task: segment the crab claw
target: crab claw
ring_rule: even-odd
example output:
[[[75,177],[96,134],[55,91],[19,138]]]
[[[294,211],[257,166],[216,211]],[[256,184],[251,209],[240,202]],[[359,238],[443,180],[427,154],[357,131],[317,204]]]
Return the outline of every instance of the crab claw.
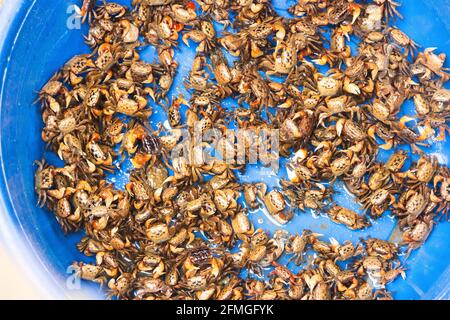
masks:
[[[53,198],[58,199],[58,200],[63,198],[66,193],[66,188],[58,188],[60,189],[55,189],[49,190],[47,191],[48,195],[49,196]]]
[[[411,79],[408,80],[408,84],[410,84],[412,86],[418,86],[419,84],[413,80]]]
[[[379,148],[383,149],[384,150],[390,150],[392,148],[393,144],[393,139],[390,139],[389,141],[384,144],[380,145],[379,144]]]
[[[190,35],[187,33],[186,33],[182,36],[182,40],[184,44],[188,47],[190,47],[189,45],[189,41]]]
[[[263,53],[259,48],[257,45],[252,42],[251,45],[251,54],[252,58],[257,58],[263,55]]]
[[[323,184],[319,183],[315,183],[316,186],[323,192],[327,191],[326,190],[326,188]],[[316,234],[316,237],[323,236],[322,234]]]
[[[416,118],[406,115],[402,117],[401,116],[399,123],[400,130],[401,129],[405,129],[406,127],[405,123],[415,120],[415,119]]]
[[[183,30],[184,26],[184,24],[176,22],[174,22],[173,25],[173,30],[177,32],[179,32]]]
[[[302,49],[299,53],[298,56],[299,60],[302,60],[302,63],[308,62],[303,58],[310,56],[312,53],[311,49],[307,48],[304,48],[306,49]]]
[[[282,40],[284,39],[286,35],[286,31],[284,27],[281,23],[276,23],[273,28],[276,32],[277,30],[276,35],[275,33],[277,39]]]
[[[125,19],[119,22],[120,25],[124,28],[123,33],[123,41],[126,43],[131,43],[137,41],[137,40],[139,36],[139,29],[133,24],[129,21]]]
[[[439,130],[439,134],[436,138],[436,141],[444,141],[445,139],[445,128],[441,127]]]
[[[419,141],[423,141],[434,135],[434,129],[428,124],[426,124],[421,132],[420,136],[418,138]],[[442,132],[436,140],[438,141],[442,141],[445,137],[445,130],[443,133],[443,137],[441,137]]]
[[[327,147],[327,149],[330,149],[331,148],[330,143],[329,141],[323,141],[318,144],[318,146],[314,149],[314,153],[315,152],[323,148]],[[306,151],[306,149],[301,149],[304,150]],[[307,151],[306,154],[307,156]]]
[[[169,176],[163,183],[163,185],[167,183],[169,183],[176,182],[176,178],[173,176]]]
[[[321,55],[320,58],[316,59],[313,59],[312,62],[318,65],[321,65],[322,66],[327,64],[328,63],[330,64],[331,62],[329,58],[325,55]]]
[[[223,264],[222,260],[218,260],[217,258],[213,258],[211,262],[211,275],[215,277],[217,277],[220,273],[222,269],[223,265]]]
[[[340,27],[340,31],[341,30],[343,35],[346,37],[347,41],[351,41],[350,40],[349,32],[350,34],[353,30],[353,26],[351,25],[344,25]]]
[[[309,157],[306,163],[306,166],[311,170],[313,174],[316,174],[318,170],[317,169],[314,164],[315,158],[313,157]],[[329,165],[329,163],[326,164]]]
[[[138,153],[132,160],[131,158],[131,162],[136,169],[139,169],[143,167],[151,158],[152,157],[148,154],[146,154]]]
[[[297,150],[294,155],[292,159],[293,160],[303,160],[307,157],[308,153],[308,150],[303,148],[298,150]],[[319,146],[315,149],[319,148],[320,145]],[[321,144],[324,143],[326,142],[322,142]]]
[[[344,81],[344,84],[343,89],[348,93],[356,95],[359,95],[361,92],[360,88],[354,83],[351,83],[349,79],[347,77]]]
[[[152,101],[156,101],[156,98],[155,93],[153,89],[149,87],[147,87],[143,90],[154,100]]]
[[[261,11],[264,7],[264,5],[260,3],[261,4],[257,4],[253,3],[250,6],[250,8],[251,12],[255,13],[255,14]]]
[[[364,141],[359,141],[359,142],[349,148],[349,150],[357,153],[361,151],[363,149],[364,145]]]
[[[175,101],[174,103],[178,105],[184,104],[182,105],[188,105],[188,101],[182,96],[178,96]]]
[[[434,203],[439,203],[443,200],[442,199],[435,195],[434,191],[432,190],[430,194],[430,200]]]
[[[344,125],[346,121],[346,119],[342,118],[341,118],[337,121],[336,126],[336,131],[338,136],[341,136]]]
[[[374,140],[376,139],[375,136],[376,129],[376,125],[372,125],[368,128],[367,132],[368,136]]]
[[[90,161],[86,159],[86,162],[88,166],[88,173],[92,173],[96,171],[96,167],[95,164]]]
[[[330,237],[329,239],[331,247],[334,249],[337,249],[340,245],[338,241],[333,237]]]
[[[83,79],[83,77],[79,76],[77,76],[73,73],[71,71],[69,78],[70,76],[70,83],[74,86],[80,83]]]
[[[352,20],[351,24],[354,24],[357,18],[360,16],[361,12],[361,7],[360,5],[355,3],[350,3],[348,9],[349,7],[349,11],[352,12]]]
[[[277,108],[286,109],[287,109],[291,108],[293,104],[293,100],[289,98],[285,101],[285,102],[277,106]]]
[[[326,113],[321,113],[319,116],[317,124],[318,126],[323,125],[324,127],[324,120],[330,116]]]
[[[112,47],[111,44],[108,43],[105,43],[101,44],[98,48],[98,55],[102,55],[106,53],[111,51]]]
[[[424,52],[425,54],[432,53],[436,50],[437,50],[437,47],[431,47],[424,49]]]

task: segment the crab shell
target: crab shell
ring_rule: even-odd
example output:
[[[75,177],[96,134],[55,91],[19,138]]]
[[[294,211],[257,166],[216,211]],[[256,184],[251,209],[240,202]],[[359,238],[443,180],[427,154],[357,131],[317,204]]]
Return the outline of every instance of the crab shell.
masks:
[[[265,195],[264,198],[264,202],[270,214],[274,215],[282,211],[286,208],[286,205],[285,200],[283,196],[279,191],[273,190]]]
[[[342,84],[340,81],[332,77],[322,77],[317,83],[317,87],[320,95],[326,97],[330,97],[334,96],[338,94],[341,88]]]
[[[167,241],[171,238],[171,234],[168,225],[164,223],[157,223],[153,224],[149,223],[150,220],[146,222],[146,234],[148,239],[157,244],[163,243]]]

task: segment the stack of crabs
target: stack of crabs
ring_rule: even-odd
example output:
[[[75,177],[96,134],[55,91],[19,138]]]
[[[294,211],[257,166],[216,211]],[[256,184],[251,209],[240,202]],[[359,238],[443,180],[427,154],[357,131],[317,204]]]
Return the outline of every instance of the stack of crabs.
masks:
[[[85,38],[93,53],[74,56],[52,77],[39,93],[44,126],[41,137],[50,149],[64,161],[64,166],[58,168],[41,160],[36,173],[36,191],[41,205],[52,211],[65,233],[84,230],[85,234],[77,248],[87,256],[95,256],[95,263],[73,263],[80,277],[106,285],[110,297],[126,299],[392,299],[385,285],[406,273],[398,255],[404,250],[406,256],[425,241],[436,223],[447,218],[450,201],[450,170],[421,150],[431,142],[443,140],[448,130],[450,91],[443,87],[449,76],[444,66],[446,55],[430,48],[419,52],[413,40],[389,23],[398,16],[398,4],[392,0],[357,1],[349,0],[301,0],[289,9],[291,18],[279,17],[269,0],[202,0],[195,3],[182,0],[133,0],[130,8],[114,3],[85,0],[80,12],[91,28]],[[169,154],[180,142],[183,128],[192,131],[199,123],[202,130],[216,129],[226,133],[232,120],[240,129],[279,130],[280,155],[271,152],[260,162],[267,164],[281,156],[289,159],[290,178],[280,180],[280,189],[269,191],[265,183],[243,184],[236,177],[236,170],[245,171],[246,166],[236,161],[236,141],[224,138],[215,145],[228,157],[218,156],[207,164],[197,165],[191,158],[202,153],[198,150],[170,159]],[[320,240],[322,236],[306,229],[293,236],[281,229],[272,234],[252,226],[248,211],[263,206],[279,223],[287,223],[293,216],[292,210],[314,209],[326,213],[332,221],[352,229],[362,229],[389,210],[396,217],[403,236],[400,245],[376,238],[362,239],[357,243]],[[190,94],[189,100],[168,95],[180,64],[173,58],[180,40],[196,48],[196,57],[184,83]],[[338,178],[363,206],[363,215],[332,203],[333,185]],[[125,190],[118,190],[106,180],[106,174],[117,169],[115,162],[128,156],[134,166]],[[151,103],[159,104],[166,112],[170,127],[153,130],[150,124],[153,109]],[[149,63],[141,59],[140,51],[147,46],[156,47],[157,62]],[[414,115],[398,117],[403,101],[414,100],[416,111]],[[376,161],[379,148],[395,151],[386,163]],[[220,103],[226,98],[236,98],[240,107],[223,108]],[[356,53],[349,48],[350,35],[360,39]],[[419,156],[408,169],[402,168],[413,152]],[[289,256],[289,263],[284,265],[277,262],[283,256]],[[410,145],[411,154],[397,147],[402,144]],[[325,64],[331,69],[324,74],[317,69]],[[293,272],[292,264],[302,265],[298,272]],[[217,24],[223,25],[224,31],[216,34]],[[225,54],[235,56],[231,64]],[[248,144],[267,143],[256,139]],[[330,39],[324,36],[325,30],[331,33]],[[181,105],[188,106],[182,116]],[[237,199],[243,195],[245,206]],[[263,278],[268,268],[273,270]]]

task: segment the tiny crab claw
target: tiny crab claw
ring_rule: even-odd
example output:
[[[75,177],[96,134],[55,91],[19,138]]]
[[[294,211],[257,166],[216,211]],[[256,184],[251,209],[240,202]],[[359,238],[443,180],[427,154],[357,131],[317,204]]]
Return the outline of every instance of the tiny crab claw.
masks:
[[[353,29],[352,25],[341,25],[339,29],[349,42],[350,40],[350,35],[348,34],[352,33]]]
[[[253,58],[257,58],[263,55],[265,53],[253,42],[251,42],[251,57]]]
[[[308,150],[304,148],[297,150],[294,155],[292,159],[292,161],[300,161],[304,160],[307,156],[308,154]],[[319,148],[320,144],[319,146],[316,148]]]
[[[385,143],[381,145],[379,145],[379,149],[380,148],[384,150],[390,150],[392,148],[393,144],[393,139],[388,140],[386,143]]]
[[[368,128],[367,132],[368,136],[375,140],[376,139],[375,135],[376,129],[376,125],[372,125]]]
[[[251,3],[249,7],[252,13],[256,13],[255,14],[260,12],[260,11],[264,9],[264,4],[260,3]]]
[[[346,120],[345,118],[341,118],[337,121],[336,126],[336,131],[338,136],[341,136],[342,134],[342,133]]]
[[[426,140],[432,136],[434,136],[435,132],[433,128],[428,124],[427,124],[423,127],[421,127],[420,134],[418,138],[419,141],[423,141]],[[445,130],[440,130],[440,134],[439,135],[436,139],[437,141],[441,141],[445,139]]]
[[[417,119],[414,117],[410,117],[412,116],[404,115],[406,116],[402,116],[399,121],[399,125],[400,129],[405,129],[406,127],[406,123]]]
[[[274,24],[273,28],[276,32],[276,34],[275,35],[278,40],[281,41],[285,38],[286,34],[286,31],[284,27],[281,22],[278,22]]]
[[[138,27],[137,27],[128,20],[125,19],[120,21],[120,25],[124,28],[123,33],[123,41],[126,43],[132,43],[137,41],[139,36],[139,31]]]
[[[361,12],[361,5],[353,2],[349,4],[348,9],[352,14],[352,20],[351,24],[354,24],[357,19],[360,16]]]
[[[376,135],[377,125],[372,125],[368,128],[367,133],[367,135],[374,141],[376,141]],[[380,148],[384,150],[389,150],[393,147],[394,141],[394,139],[390,139],[386,141],[384,142],[386,143],[379,145],[379,149]]]
[[[419,141],[423,141],[429,138],[430,138],[430,136],[434,135],[434,129],[428,124],[427,124],[423,127],[421,127],[421,131],[419,137],[416,139]],[[399,123],[399,128],[401,129],[405,129],[407,128],[406,123],[409,122],[416,120],[416,119],[417,118],[406,115],[402,117],[401,116]]]
[[[361,91],[359,87],[354,83],[351,82],[350,79],[346,78],[344,80],[343,88],[345,92],[356,95],[360,95]]]
[[[277,106],[277,108],[284,109],[290,109],[294,103],[293,99],[289,98],[287,99],[286,100],[286,101],[281,104]]]
[[[334,57],[332,54],[322,53],[319,58],[311,60],[316,64],[323,66],[327,64],[330,66],[330,67],[334,65]]]
[[[382,282],[384,284],[388,284],[395,280],[399,275],[400,275],[403,280],[407,279],[406,278],[406,272],[404,271],[408,270],[402,266],[398,266],[385,272]]]
[[[439,134],[436,138],[436,141],[443,141],[445,140],[446,132],[445,128],[444,127],[440,127],[439,130]],[[426,125],[425,128],[430,130],[433,131],[433,129],[429,126],[431,125]]]

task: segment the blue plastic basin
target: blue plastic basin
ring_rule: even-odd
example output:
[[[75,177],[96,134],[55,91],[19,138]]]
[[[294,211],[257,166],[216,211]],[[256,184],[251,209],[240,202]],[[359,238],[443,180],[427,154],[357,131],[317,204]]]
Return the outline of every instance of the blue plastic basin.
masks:
[[[67,21],[73,13],[69,6],[82,1],[56,0],[4,0],[0,7],[0,68],[1,72],[0,111],[0,126],[1,147],[0,160],[2,172],[0,182],[0,236],[21,261],[26,264],[39,283],[57,298],[73,297],[75,293],[66,287],[67,268],[73,261],[86,259],[77,250],[75,245],[82,235],[77,234],[65,236],[51,213],[36,207],[36,197],[34,193],[34,172],[33,161],[44,157],[45,147],[40,138],[41,122],[39,107],[32,102],[36,100],[36,93],[46,82],[55,71],[74,55],[89,52],[80,33],[87,33],[87,27],[83,26],[81,30],[68,28]],[[407,280],[396,280],[389,288],[398,299],[450,299],[450,269],[449,265],[450,249],[450,223],[439,223],[425,245],[413,253],[408,262]],[[403,0],[401,11],[405,18],[396,24],[423,47],[438,47],[439,52],[450,54],[450,0]],[[297,214],[286,228],[292,232],[308,228],[342,241],[348,239],[355,241],[368,235],[388,239],[394,228],[394,221],[386,215],[365,232],[353,232],[335,224],[323,217],[314,218],[310,213]],[[180,76],[176,78],[174,93],[185,92],[181,83],[183,71],[190,68],[194,55],[193,50],[182,45],[175,58],[181,61]],[[263,168],[252,166],[242,179],[250,181],[264,181],[273,186],[277,179]],[[434,145],[426,151],[436,154],[441,163],[448,164],[449,142]],[[279,228],[268,220],[262,211],[251,213],[255,226],[275,230]],[[104,298],[103,293],[95,286],[82,282],[81,291],[90,298]],[[338,202],[353,208],[359,208],[343,190],[336,197]],[[275,0],[275,7],[281,11],[292,5],[293,1]],[[117,186],[123,185],[123,178],[116,178]],[[389,154],[381,154],[380,159],[385,159]],[[116,1],[126,4],[130,1]]]

